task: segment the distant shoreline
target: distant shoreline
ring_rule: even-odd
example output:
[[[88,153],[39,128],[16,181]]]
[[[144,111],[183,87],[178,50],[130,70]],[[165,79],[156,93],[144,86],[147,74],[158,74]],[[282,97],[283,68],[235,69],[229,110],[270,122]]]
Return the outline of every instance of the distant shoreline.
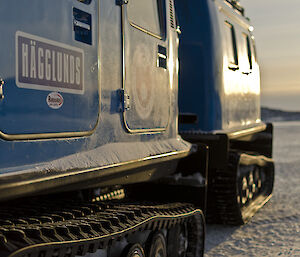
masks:
[[[262,107],[261,110],[261,117],[262,121],[267,122],[286,121],[300,121],[300,112],[290,111],[286,111],[275,109],[270,108],[266,107]]]

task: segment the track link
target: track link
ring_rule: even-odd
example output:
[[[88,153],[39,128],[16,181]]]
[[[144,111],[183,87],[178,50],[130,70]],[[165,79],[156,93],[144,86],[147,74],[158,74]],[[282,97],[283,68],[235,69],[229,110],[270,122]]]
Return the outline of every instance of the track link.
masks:
[[[86,203],[63,201],[57,203],[49,202],[39,202],[32,204],[26,204],[3,206],[0,212],[0,256],[5,257],[65,257],[84,256],[88,253],[94,253],[100,249],[106,250],[115,242],[119,242],[136,233],[144,231],[170,230],[178,225],[185,224],[189,231],[189,243],[186,256],[193,257],[203,256],[204,240],[204,223],[202,211],[191,206],[193,205],[177,203],[158,205],[152,204],[116,201],[107,203],[103,202]]]

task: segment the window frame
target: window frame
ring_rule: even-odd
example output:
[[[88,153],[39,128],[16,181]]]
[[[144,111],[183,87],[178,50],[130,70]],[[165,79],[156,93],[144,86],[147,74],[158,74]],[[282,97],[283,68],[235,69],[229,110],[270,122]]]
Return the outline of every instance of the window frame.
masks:
[[[253,35],[251,35],[251,41],[252,51],[253,49],[252,54],[253,58],[256,63],[257,59],[257,52],[255,39]]]
[[[225,19],[224,26],[230,29],[231,33],[230,32],[231,38],[231,42],[227,42],[227,36],[225,37],[225,41],[227,54],[228,54],[228,47],[231,47],[227,44],[233,44],[231,45],[233,52],[233,58],[234,62],[233,63],[231,59],[230,61],[227,55],[228,60],[228,68],[232,70],[238,70],[239,68],[238,51],[237,47],[237,43],[235,29],[233,24],[226,20]],[[225,33],[227,33],[226,31]]]
[[[89,5],[92,1],[93,0],[76,0],[84,4]]]
[[[248,67],[250,71],[251,71],[253,67],[252,54],[251,44],[250,42],[249,35],[247,33],[243,32],[242,33],[242,37],[244,38],[243,40],[243,44],[247,43],[243,46],[247,48],[246,49],[248,64],[249,65]]]
[[[167,31],[166,26],[166,7],[165,0],[156,0],[157,2],[158,13],[159,27],[161,33],[158,35],[157,33],[153,32],[146,28],[142,26],[137,24],[131,20],[128,14],[128,10],[126,10],[127,12],[127,19],[130,25],[135,28],[145,33],[158,39],[163,40],[166,38]]]

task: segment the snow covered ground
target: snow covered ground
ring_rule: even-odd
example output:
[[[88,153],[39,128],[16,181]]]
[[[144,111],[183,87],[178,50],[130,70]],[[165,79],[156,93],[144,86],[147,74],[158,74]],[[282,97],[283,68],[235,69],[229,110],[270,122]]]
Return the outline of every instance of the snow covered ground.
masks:
[[[300,121],[294,122],[274,122],[274,156],[276,167],[275,187],[272,199],[256,215],[248,224],[240,227],[231,227],[219,225],[207,225],[206,250],[205,257],[232,256],[300,256]]]

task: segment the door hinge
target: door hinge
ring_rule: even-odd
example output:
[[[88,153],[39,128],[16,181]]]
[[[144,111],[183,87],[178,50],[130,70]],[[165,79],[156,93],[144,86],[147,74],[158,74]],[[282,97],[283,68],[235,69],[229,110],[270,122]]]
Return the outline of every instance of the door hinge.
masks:
[[[116,5],[123,6],[123,5],[128,4],[129,1],[127,0],[116,0]]]
[[[124,89],[120,90],[121,106],[122,104],[121,109],[124,112],[128,110],[130,110],[130,98],[129,94],[126,93]]]

